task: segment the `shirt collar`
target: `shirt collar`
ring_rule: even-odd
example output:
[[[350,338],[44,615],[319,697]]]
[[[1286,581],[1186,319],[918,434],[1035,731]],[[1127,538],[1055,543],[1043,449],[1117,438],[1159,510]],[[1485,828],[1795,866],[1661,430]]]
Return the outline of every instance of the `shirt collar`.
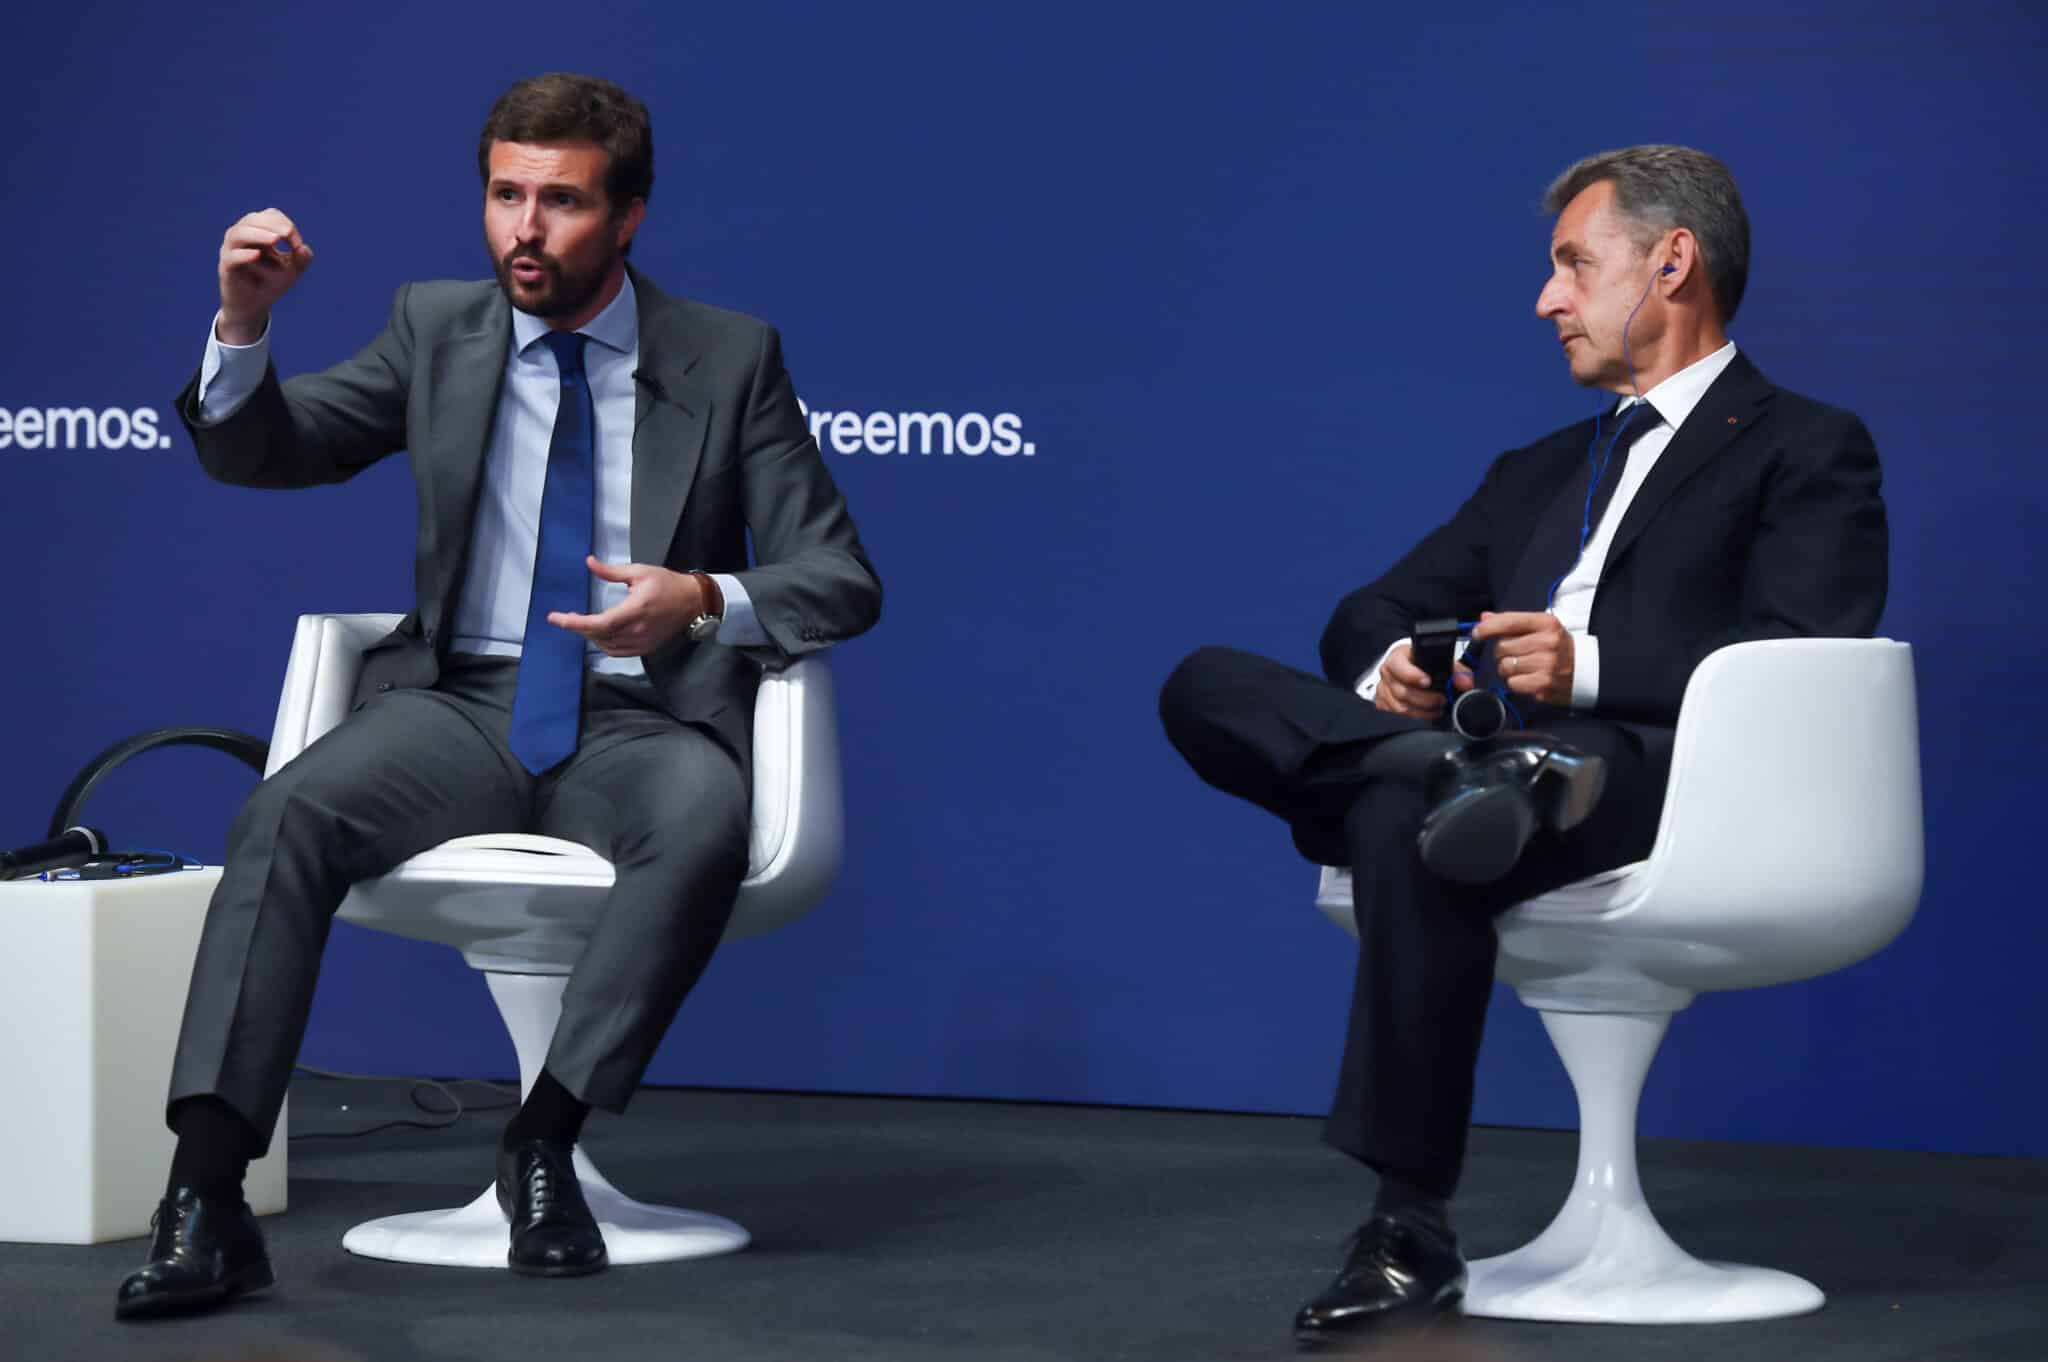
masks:
[[[1712,384],[1729,366],[1737,354],[1733,341],[1667,378],[1642,395],[1641,400],[1651,403],[1658,417],[1674,431],[1678,430]],[[1616,415],[1626,412],[1638,400],[1631,395],[1616,408]]]
[[[638,329],[637,301],[632,280],[628,274],[614,299],[591,321],[579,329],[580,333],[612,350],[630,356],[636,352]],[[522,354],[551,329],[545,320],[515,308],[512,312],[514,354]]]

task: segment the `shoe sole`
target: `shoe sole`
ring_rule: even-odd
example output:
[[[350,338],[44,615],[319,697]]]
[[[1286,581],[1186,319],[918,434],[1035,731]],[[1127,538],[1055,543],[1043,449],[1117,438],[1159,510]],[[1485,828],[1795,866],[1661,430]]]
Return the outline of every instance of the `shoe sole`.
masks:
[[[238,1298],[259,1292],[275,1285],[274,1269],[266,1259],[234,1274],[212,1289],[196,1292],[143,1297],[130,1301],[117,1302],[115,1316],[118,1321],[163,1317],[200,1312],[223,1306]]]
[[[1514,784],[1502,784],[1468,793],[1439,808],[1422,826],[1417,845],[1423,864],[1440,878],[1463,884],[1494,883],[1514,867],[1535,829],[1536,817],[1529,797]]]
[[[562,1265],[526,1265],[513,1260],[508,1254],[507,1267],[517,1275],[532,1277],[561,1278],[590,1275],[606,1270],[609,1266],[608,1253],[590,1264]]]
[[[1560,762],[1557,753],[1548,753],[1539,765],[1531,788],[1538,792],[1548,823],[1558,832],[1569,832],[1590,816],[1604,792],[1606,761],[1600,756],[1575,756]]]

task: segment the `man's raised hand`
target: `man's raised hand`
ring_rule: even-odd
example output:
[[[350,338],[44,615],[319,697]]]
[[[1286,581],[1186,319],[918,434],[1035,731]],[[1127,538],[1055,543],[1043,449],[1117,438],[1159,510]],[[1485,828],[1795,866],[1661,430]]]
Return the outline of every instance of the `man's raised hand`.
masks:
[[[245,215],[229,228],[223,238],[218,264],[221,307],[215,335],[226,345],[247,345],[259,340],[267,327],[271,306],[288,291],[311,264],[315,255],[290,219],[273,207]]]

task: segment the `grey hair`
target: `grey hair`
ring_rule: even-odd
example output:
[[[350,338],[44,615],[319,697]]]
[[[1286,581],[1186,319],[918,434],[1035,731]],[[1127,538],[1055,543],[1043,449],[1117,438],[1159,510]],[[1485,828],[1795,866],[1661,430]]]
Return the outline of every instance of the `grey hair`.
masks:
[[[1591,155],[1573,164],[1553,181],[1542,199],[1545,212],[1556,216],[1583,191],[1603,181],[1615,185],[1615,209],[1629,225],[1631,238],[1640,250],[1648,250],[1662,233],[1681,227],[1691,231],[1698,244],[1722,325],[1732,322],[1743,296],[1749,271],[1750,227],[1734,178],[1721,161],[1701,151],[1674,145],[1643,145]]]

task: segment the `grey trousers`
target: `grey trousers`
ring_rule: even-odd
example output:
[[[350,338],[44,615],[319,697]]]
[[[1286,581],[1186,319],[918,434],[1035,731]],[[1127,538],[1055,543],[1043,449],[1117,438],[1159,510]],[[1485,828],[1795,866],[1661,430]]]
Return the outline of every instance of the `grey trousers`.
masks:
[[[621,1110],[726,928],[748,858],[749,789],[741,764],[717,739],[660,711],[645,683],[594,676],[587,678],[580,746],[569,760],[536,778],[505,745],[518,661],[455,655],[433,689],[394,691],[374,698],[255,790],[230,829],[222,880],[208,907],[178,1044],[168,1101],[214,1094],[243,1115],[268,1145],[304,1033],[320,961],[335,912],[350,887],[450,838],[488,832],[529,831],[582,843],[613,862],[616,880],[592,938],[570,977],[546,1067],[567,1090],[594,1106]]]

